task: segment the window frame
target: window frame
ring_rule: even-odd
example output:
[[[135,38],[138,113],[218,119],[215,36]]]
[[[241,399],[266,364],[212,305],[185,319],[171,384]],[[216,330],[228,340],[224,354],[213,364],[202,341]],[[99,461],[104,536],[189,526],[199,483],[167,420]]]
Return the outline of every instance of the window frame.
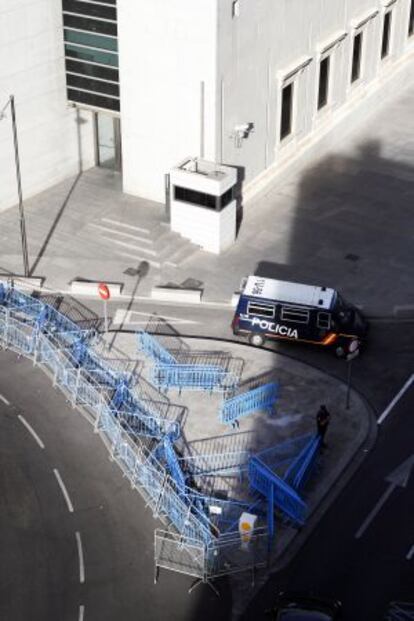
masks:
[[[317,98],[317,109],[318,113],[321,112],[329,106],[330,100],[331,80],[332,54],[332,50],[323,54],[319,59],[318,67],[319,69],[318,77]],[[325,89],[325,100],[321,105],[321,93],[320,89],[321,85],[321,67],[323,62],[327,61],[327,75]]]
[[[353,34],[352,40],[351,57],[351,67],[350,82],[352,86],[357,83],[361,80],[362,76],[363,49],[364,47],[364,29],[359,27]],[[358,73],[354,76],[355,45],[355,41],[358,37],[360,41],[359,49],[358,68]]]
[[[317,314],[317,327],[321,329],[329,330],[331,327],[331,314],[324,311],[319,311]],[[327,325],[322,325],[321,323],[322,315],[326,316],[327,318]],[[325,321],[325,320],[326,319],[322,320]]]
[[[280,320],[286,322],[306,324],[308,325],[310,320],[310,309],[294,306],[286,305],[282,305],[280,313]],[[290,316],[285,316],[290,314]]]
[[[275,305],[252,301],[248,301],[246,311],[249,316],[251,315],[261,317],[264,319],[274,319],[276,316],[276,305]],[[258,308],[267,309],[273,312],[270,314],[264,314],[259,311],[255,311],[251,312],[251,308],[254,306]]]
[[[391,52],[391,43],[392,31],[393,17],[392,15],[393,9],[389,8],[384,11],[382,22],[381,38],[380,57],[381,61],[385,61],[390,56]],[[387,32],[385,31],[386,23],[388,24]],[[388,22],[385,22],[387,18]]]
[[[279,142],[282,143],[293,134],[294,124],[293,122],[294,110],[295,88],[294,79],[282,84],[280,92],[281,100],[280,111],[279,134]],[[283,101],[284,103],[283,94],[287,87],[291,89],[290,101],[289,118],[289,129],[286,133],[282,134],[283,124]]]

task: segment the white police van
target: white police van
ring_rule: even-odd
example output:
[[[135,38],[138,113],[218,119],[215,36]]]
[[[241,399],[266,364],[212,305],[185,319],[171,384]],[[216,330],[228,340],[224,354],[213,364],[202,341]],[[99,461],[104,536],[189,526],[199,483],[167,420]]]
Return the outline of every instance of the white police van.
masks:
[[[242,282],[240,297],[232,324],[233,334],[238,335],[246,335],[252,345],[261,346],[268,339],[280,339],[310,343],[333,348],[338,358],[357,353],[362,339],[367,335],[368,323],[356,307],[348,303],[332,288],[294,283],[256,276],[250,276]]]

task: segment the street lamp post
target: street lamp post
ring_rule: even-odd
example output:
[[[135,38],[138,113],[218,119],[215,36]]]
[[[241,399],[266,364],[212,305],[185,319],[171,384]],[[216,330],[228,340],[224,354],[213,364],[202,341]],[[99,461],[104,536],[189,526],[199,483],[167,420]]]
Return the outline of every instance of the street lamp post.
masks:
[[[18,146],[16,118],[14,95],[10,95],[9,100],[3,108],[0,115],[0,121],[6,107],[10,105],[11,112],[13,136],[15,159],[15,164],[16,174],[19,205],[19,210],[20,228],[22,249],[24,273],[25,277],[29,276],[29,266],[26,231],[24,212],[22,193],[21,181],[20,164]]]

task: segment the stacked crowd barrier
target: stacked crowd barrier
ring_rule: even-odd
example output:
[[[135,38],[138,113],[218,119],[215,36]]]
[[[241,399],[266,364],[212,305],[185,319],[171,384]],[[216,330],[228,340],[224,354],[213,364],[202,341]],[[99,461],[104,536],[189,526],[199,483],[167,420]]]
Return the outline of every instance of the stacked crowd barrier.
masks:
[[[175,388],[179,390],[190,390],[226,393],[234,390],[237,386],[238,382],[238,378],[233,374],[216,365],[200,365],[184,364],[160,365],[156,364],[152,370],[151,376],[151,380],[160,390],[167,391],[168,389]]]
[[[223,401],[220,408],[219,413],[220,422],[224,424],[231,425],[240,419],[249,415],[257,411],[264,410],[273,413],[278,394],[278,385],[273,382],[265,384],[254,389]]]
[[[296,526],[303,526],[305,522],[307,511],[307,505],[300,497],[295,490],[256,457],[252,457],[249,462],[249,480],[252,488],[264,496],[268,501],[268,526],[270,538],[274,532],[273,505],[280,509]]]
[[[252,541],[250,552],[240,552],[240,539],[237,532],[221,533],[209,516],[209,505],[220,500],[208,498],[188,487],[186,478],[191,467],[187,463],[186,470],[177,455],[174,443],[181,434],[181,425],[162,416],[165,404],[142,399],[141,389],[134,388],[132,374],[114,364],[100,336],[94,330],[84,330],[50,305],[26,295],[7,284],[0,283],[0,346],[27,357],[44,370],[69,399],[73,407],[79,407],[92,418],[95,429],[133,487],[140,492],[155,517],[159,518],[168,526],[173,525],[178,534],[160,535],[161,531],[156,531],[156,541],[169,541],[168,545],[174,549],[175,563],[160,552],[155,554],[156,567],[167,567],[180,572],[180,556],[192,557],[193,566],[201,550],[203,561],[196,572],[184,571],[203,580],[263,565],[266,560],[263,543],[267,538],[266,528],[259,529]],[[171,363],[170,354],[141,335],[141,341],[156,360]],[[237,513],[237,503],[228,501],[222,514],[229,516],[231,511]],[[154,447],[161,442],[163,449],[160,461]],[[229,462],[229,471],[237,465]]]
[[[158,389],[166,392],[173,387],[180,391],[189,390],[227,393],[235,391],[240,378],[218,365],[196,364],[179,364],[175,357],[151,335],[142,330],[137,333],[137,347],[155,363],[151,373],[151,381]]]

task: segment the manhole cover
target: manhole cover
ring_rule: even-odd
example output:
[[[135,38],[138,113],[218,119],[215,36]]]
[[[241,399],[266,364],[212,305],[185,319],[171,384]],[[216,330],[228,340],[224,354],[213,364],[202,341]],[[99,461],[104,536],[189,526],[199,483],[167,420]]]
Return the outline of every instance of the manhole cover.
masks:
[[[351,261],[355,262],[359,260],[360,258],[360,256],[352,253],[349,253],[345,255],[345,259]]]

